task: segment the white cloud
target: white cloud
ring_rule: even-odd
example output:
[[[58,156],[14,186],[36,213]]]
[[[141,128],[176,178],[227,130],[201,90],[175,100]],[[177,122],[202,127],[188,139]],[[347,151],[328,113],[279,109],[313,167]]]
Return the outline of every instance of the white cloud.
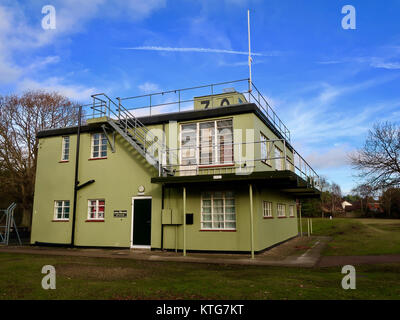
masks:
[[[64,78],[53,77],[46,80],[42,82],[29,79],[25,79],[18,83],[18,91],[37,90],[43,90],[51,92],[55,91],[73,100],[81,102],[87,102],[92,94],[99,92],[99,90],[93,87],[86,87],[81,85],[71,84],[64,84]]]
[[[306,158],[307,162],[311,164],[313,168],[317,170],[331,168],[337,168],[345,166],[349,164],[348,154],[352,151],[347,145],[338,145],[340,146],[335,146],[327,150],[320,149],[311,153],[307,154],[304,158]]]
[[[158,85],[154,83],[149,82],[145,82],[145,83],[139,85],[138,88],[143,92],[147,94],[149,93],[153,93],[162,91]]]

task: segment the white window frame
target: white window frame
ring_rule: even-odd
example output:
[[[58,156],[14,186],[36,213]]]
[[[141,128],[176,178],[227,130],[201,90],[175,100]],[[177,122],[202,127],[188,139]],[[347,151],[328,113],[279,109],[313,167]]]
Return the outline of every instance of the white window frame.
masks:
[[[222,231],[236,231],[237,222],[236,221],[236,203],[235,196],[234,192],[228,191],[213,191],[207,192],[211,195],[210,199],[204,199],[204,193],[201,194],[201,207],[200,222],[200,226],[202,231],[213,231],[217,230]],[[215,213],[216,214],[222,214],[224,219],[220,221],[216,220],[214,221],[214,205],[213,205],[215,193],[222,193],[223,207],[223,213]],[[205,213],[203,207],[203,200],[211,200],[211,208],[210,213]],[[231,200],[233,199],[234,201],[233,207],[235,212],[226,212],[227,205],[226,204],[226,200]],[[214,227],[214,222],[223,222],[224,224],[224,228],[218,227]],[[231,223],[235,223],[235,228],[230,228],[226,227],[226,222]],[[211,220],[203,220],[203,214],[211,215]],[[230,215],[234,214],[235,218],[234,220],[227,220],[226,215]],[[232,193],[234,197],[228,198],[226,197],[226,193]],[[211,223],[211,227],[204,227],[204,223]]]
[[[289,205],[289,217],[295,217],[295,205]]]
[[[270,201],[263,201],[263,217],[266,218],[271,218],[273,217],[272,208],[272,202]]]
[[[62,221],[69,221],[70,211],[70,204],[71,204],[70,200],[55,200],[54,203],[54,216],[53,220]],[[61,207],[57,204],[60,202],[61,202],[61,206],[62,210],[61,214],[61,218],[58,217],[58,208],[60,208]],[[66,212],[65,214],[65,209],[68,208],[68,218],[65,218]],[[68,205],[66,205],[66,202],[68,202]]]
[[[180,153],[179,157],[180,159],[180,163],[182,163],[183,154],[182,149],[182,137],[183,131],[182,127],[186,125],[196,125],[196,143],[194,147],[195,148],[196,166],[200,168],[204,167],[217,166],[225,166],[234,165],[234,141],[233,122],[233,118],[227,118],[225,119],[221,119],[209,121],[202,121],[198,122],[184,123],[180,125],[180,135],[179,139]],[[221,162],[218,129],[218,123],[225,121],[231,121],[232,125],[232,152],[231,161],[227,162]],[[213,123],[214,134],[212,137],[212,159],[211,163],[203,164],[200,163],[201,140],[200,139],[200,125],[207,123]]]
[[[278,217],[286,217],[286,205],[281,203],[277,203],[277,213]]]
[[[99,133],[101,132],[97,133],[92,133],[91,136],[91,159],[103,159],[107,158],[108,152],[108,142],[106,137],[104,133]],[[98,156],[94,156],[94,150],[95,144],[94,146],[95,140],[95,135],[99,135],[99,144],[97,145],[99,149],[97,152],[98,152]],[[102,151],[102,146],[106,145],[104,146],[106,146],[106,151],[105,149],[106,155],[104,156],[101,155]],[[105,141],[104,143],[102,142]]]
[[[105,219],[105,199],[89,199],[88,202],[88,220],[95,220],[104,221]],[[100,200],[104,202],[103,208],[104,207],[103,213],[103,217],[99,217],[99,207],[101,207],[99,204]],[[91,208],[94,207],[96,208],[95,213],[95,218],[91,217]],[[96,201],[96,203],[93,207],[92,203],[91,205],[92,201]]]
[[[70,151],[70,136],[63,136],[62,139],[62,148],[61,157],[61,161],[69,161]],[[68,141],[68,148],[66,148],[66,145]],[[68,153],[65,152],[68,150]]]
[[[275,145],[274,153],[275,163],[275,170],[282,171],[280,170],[284,170],[284,164],[283,153],[281,149]],[[279,152],[279,156],[278,158],[277,151]]]

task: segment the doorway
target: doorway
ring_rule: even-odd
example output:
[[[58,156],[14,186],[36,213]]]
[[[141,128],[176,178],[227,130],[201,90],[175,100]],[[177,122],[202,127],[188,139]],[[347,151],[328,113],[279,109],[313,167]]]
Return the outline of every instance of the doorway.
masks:
[[[131,248],[144,248],[151,249],[151,211],[152,197],[134,197],[132,200],[132,217],[131,240]]]

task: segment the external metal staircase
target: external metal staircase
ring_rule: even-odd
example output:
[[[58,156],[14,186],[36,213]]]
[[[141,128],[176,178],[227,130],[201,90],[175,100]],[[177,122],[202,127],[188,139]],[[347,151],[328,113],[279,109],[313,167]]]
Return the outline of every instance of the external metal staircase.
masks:
[[[116,103],[104,93],[92,95],[93,101],[91,108],[93,111],[92,118],[105,117],[108,124],[117,132],[148,161],[147,162],[158,170],[160,176],[174,175],[175,171],[171,169],[167,166],[167,155],[169,155],[168,149],[164,143],[160,142],[158,137],[156,136],[130,112],[122,105],[120,99],[118,103]]]

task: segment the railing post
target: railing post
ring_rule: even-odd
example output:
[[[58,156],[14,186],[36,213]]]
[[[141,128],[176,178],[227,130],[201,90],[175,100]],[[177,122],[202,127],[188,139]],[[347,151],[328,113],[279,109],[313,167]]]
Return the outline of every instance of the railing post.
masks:
[[[152,105],[151,97],[153,96],[149,95],[150,101],[150,117],[151,115],[151,103]]]
[[[287,160],[286,162],[287,156],[286,145],[286,141],[284,138],[283,142],[284,140],[284,168],[286,172],[287,169]]]
[[[120,120],[120,116],[121,104],[121,100],[118,96],[117,100],[118,98],[118,120]]]
[[[211,86],[211,108],[215,107],[214,106],[213,102],[214,100],[213,94],[214,96],[213,90],[214,92],[213,87],[213,83]]]
[[[179,113],[181,111],[180,108],[181,101],[180,100],[180,90],[178,90],[178,107]]]

